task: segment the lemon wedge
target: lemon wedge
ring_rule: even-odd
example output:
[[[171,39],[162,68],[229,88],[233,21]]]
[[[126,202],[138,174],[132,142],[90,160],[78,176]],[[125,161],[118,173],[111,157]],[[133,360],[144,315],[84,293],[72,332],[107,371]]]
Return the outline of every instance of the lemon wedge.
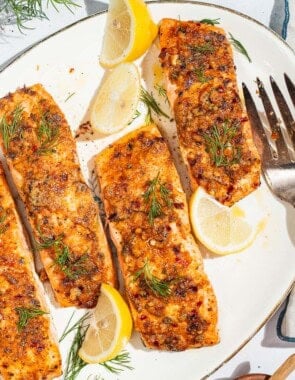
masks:
[[[118,291],[114,288],[106,284],[102,284],[101,289],[101,293],[91,321],[84,340],[79,352],[79,356],[87,363],[101,363],[112,359],[118,355],[126,345],[130,338],[132,330],[132,320],[129,308]]]
[[[110,0],[101,52],[100,59],[101,65],[108,68],[113,67],[122,62],[133,61],[139,57],[149,48],[157,34],[158,30],[157,26],[152,20],[146,5],[143,0]]]
[[[92,127],[94,130],[104,134],[111,134],[117,132],[125,127],[132,119],[136,111],[140,95],[140,75],[136,66],[132,63],[122,63],[113,70],[109,72],[99,90],[90,113],[90,120]]]
[[[193,230],[196,237],[204,246],[214,253],[224,255],[241,251],[248,247],[254,240],[259,230],[259,227],[262,222],[262,216],[258,213],[253,220],[252,213],[247,212],[247,202],[242,202],[231,207],[227,207],[218,202],[201,187],[199,187],[192,196],[190,202],[190,217]],[[255,205],[252,208],[255,214]]]

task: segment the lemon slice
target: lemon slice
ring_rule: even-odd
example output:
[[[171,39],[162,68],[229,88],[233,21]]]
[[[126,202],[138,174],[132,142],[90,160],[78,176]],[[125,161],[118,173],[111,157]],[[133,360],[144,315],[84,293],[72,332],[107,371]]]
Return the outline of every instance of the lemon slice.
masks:
[[[149,48],[157,34],[158,29],[156,25],[152,20],[146,5],[143,0],[110,0],[101,52],[100,61],[101,65],[108,68],[113,67],[119,63],[129,61],[133,61],[139,57]]]
[[[221,204],[211,196],[205,192],[203,188],[199,187],[191,197],[190,206],[190,217],[193,230],[198,240],[207,248],[211,251],[217,254],[223,255],[241,251],[250,245],[254,240],[259,230],[259,227],[262,222],[263,217],[259,213],[253,218],[255,211],[255,206],[250,207],[253,212],[249,213],[247,209],[247,202],[240,203],[231,207],[227,207]]]
[[[127,305],[118,291],[109,285],[105,284],[102,284],[101,289],[101,293],[96,307],[93,313],[93,318],[88,329],[84,341],[79,351],[79,355],[86,363],[101,363],[114,358],[120,353],[129,340],[132,332],[132,320],[129,309]]]
[[[108,73],[97,95],[91,110],[90,121],[93,129],[101,133],[108,134],[114,133],[124,128],[132,119],[136,111],[140,95],[140,76],[137,67],[131,63],[123,63],[119,65],[112,71]]]

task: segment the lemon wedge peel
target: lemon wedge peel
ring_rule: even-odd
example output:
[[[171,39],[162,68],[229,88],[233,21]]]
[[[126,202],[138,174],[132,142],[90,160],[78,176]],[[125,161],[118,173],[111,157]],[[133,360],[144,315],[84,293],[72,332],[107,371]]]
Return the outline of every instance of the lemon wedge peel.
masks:
[[[109,7],[100,58],[100,64],[106,68],[111,68],[122,62],[129,62],[135,60],[145,53],[150,46],[157,35],[158,31],[158,27],[153,21],[146,5],[143,0],[110,0]]]
[[[108,73],[97,94],[90,112],[90,122],[93,129],[95,131],[106,135],[115,133],[126,127],[132,120],[137,108],[140,96],[140,75],[137,66],[132,63],[122,63]]]
[[[193,231],[197,239],[208,249],[212,252],[219,255],[225,255],[240,252],[246,249],[252,244],[260,230],[261,221],[252,223],[246,215],[245,210],[237,205],[230,207],[222,205],[211,196],[205,192],[203,188],[199,187],[194,193],[190,200],[190,218]]]
[[[108,284],[102,284],[101,289],[101,296],[100,296],[96,307],[93,313],[93,318],[86,333],[84,341],[79,351],[79,355],[84,362],[91,364],[103,363],[116,357],[124,348],[130,339],[132,331],[132,318],[128,306],[118,291]],[[111,324],[114,324],[114,318],[115,320],[115,327],[111,331],[107,331]]]

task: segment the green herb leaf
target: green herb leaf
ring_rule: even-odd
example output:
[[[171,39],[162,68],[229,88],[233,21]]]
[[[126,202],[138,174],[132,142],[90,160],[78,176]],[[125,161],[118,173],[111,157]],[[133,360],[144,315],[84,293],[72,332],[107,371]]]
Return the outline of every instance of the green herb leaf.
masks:
[[[206,149],[209,154],[212,161],[218,167],[224,167],[233,165],[239,163],[241,158],[241,151],[240,147],[236,147],[233,141],[234,137],[236,136],[238,131],[239,125],[230,125],[229,122],[225,122],[220,126],[213,125],[213,127],[207,130],[203,135],[206,145]]]
[[[136,110],[134,115],[133,116],[131,120],[128,124],[129,125],[137,118],[141,115],[140,111]]]
[[[7,122],[6,116],[3,116],[0,122],[0,133],[2,134],[3,142],[6,151],[9,147],[11,140],[16,137],[21,136],[21,127],[20,125],[23,111],[23,107],[19,104],[12,113],[12,119],[11,123]]]
[[[132,370],[133,368],[130,364],[131,360],[129,352],[128,352],[124,350],[114,358],[105,362],[99,364],[103,366],[112,373],[117,374],[121,372],[126,369]]]
[[[202,45],[191,45],[190,48],[194,53],[198,53],[202,54],[209,53],[213,53],[215,49],[216,48],[212,45],[213,44],[209,42]]]
[[[142,101],[146,106],[148,111],[146,119],[146,122],[147,124],[152,122],[153,121],[152,116],[152,111],[153,111],[158,115],[160,116],[161,115],[169,119],[169,116],[161,109],[156,101],[150,93],[148,93],[143,87],[141,88],[140,101]]]
[[[199,82],[204,83],[208,82],[211,78],[206,76],[205,73],[205,72],[203,67],[199,67],[201,68],[196,68],[194,71],[197,77]]]
[[[220,21],[220,18],[212,19],[208,19],[206,18],[201,20],[198,22],[205,24],[213,25],[220,24],[219,19]]]
[[[158,172],[157,176],[150,182],[148,187],[146,191],[143,195],[145,202],[149,207],[148,218],[150,225],[153,225],[155,219],[163,214],[162,209],[163,205],[160,201],[157,193],[159,192],[161,198],[166,206],[171,207],[173,203],[169,196],[170,192],[166,185],[160,182],[160,172]]]
[[[253,62],[248,54],[247,50],[245,48],[239,40],[235,39],[231,33],[228,34],[230,34],[230,38],[229,40],[236,50],[240,52],[241,54],[245,55],[250,63]]]
[[[75,95],[75,92],[71,93],[67,96],[67,97],[64,102],[67,102],[71,97]]]
[[[24,23],[35,18],[42,19],[48,19],[43,9],[43,2],[40,0],[5,0],[1,3],[0,12],[12,13],[14,15],[16,23],[20,32],[23,32],[23,29],[32,29],[25,26]],[[77,4],[70,0],[48,0],[46,5],[50,4],[58,11],[57,6],[62,5],[64,6],[72,12],[72,7],[81,7]]]
[[[171,291],[169,282],[161,280],[155,276],[153,274],[148,259],[145,260],[144,266],[135,273],[133,275],[133,281],[136,281],[142,276],[147,286],[152,290],[154,294],[164,297],[170,296],[171,292]]]
[[[36,308],[17,307],[15,310],[17,313],[19,317],[19,320],[17,326],[19,331],[21,331],[25,328],[29,321],[31,319],[48,313],[40,309]]]
[[[165,100],[165,102],[168,102],[167,92],[165,88],[164,90],[164,87],[158,84],[157,83],[154,87],[158,92],[159,96],[163,97]]]
[[[48,113],[46,113],[42,116],[37,132],[37,137],[40,143],[40,147],[38,148],[37,153],[41,155],[46,154],[53,153],[56,146],[58,142],[59,134],[59,128],[58,126],[54,124],[49,120]]]

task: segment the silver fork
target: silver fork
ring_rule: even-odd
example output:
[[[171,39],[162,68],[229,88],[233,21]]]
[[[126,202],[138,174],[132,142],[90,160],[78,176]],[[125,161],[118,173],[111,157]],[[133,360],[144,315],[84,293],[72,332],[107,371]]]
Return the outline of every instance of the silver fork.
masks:
[[[259,94],[262,101],[271,132],[268,131],[266,126],[262,122],[250,92],[243,82],[243,89],[246,106],[254,137],[258,146],[258,150],[261,150],[262,169],[267,183],[272,192],[281,199],[289,203],[295,207],[295,123],[288,105],[280,89],[272,77],[270,77],[271,86],[283,121],[283,124],[276,114],[262,82],[257,77],[257,82]],[[284,73],[285,82],[295,108],[295,86],[287,75]]]

